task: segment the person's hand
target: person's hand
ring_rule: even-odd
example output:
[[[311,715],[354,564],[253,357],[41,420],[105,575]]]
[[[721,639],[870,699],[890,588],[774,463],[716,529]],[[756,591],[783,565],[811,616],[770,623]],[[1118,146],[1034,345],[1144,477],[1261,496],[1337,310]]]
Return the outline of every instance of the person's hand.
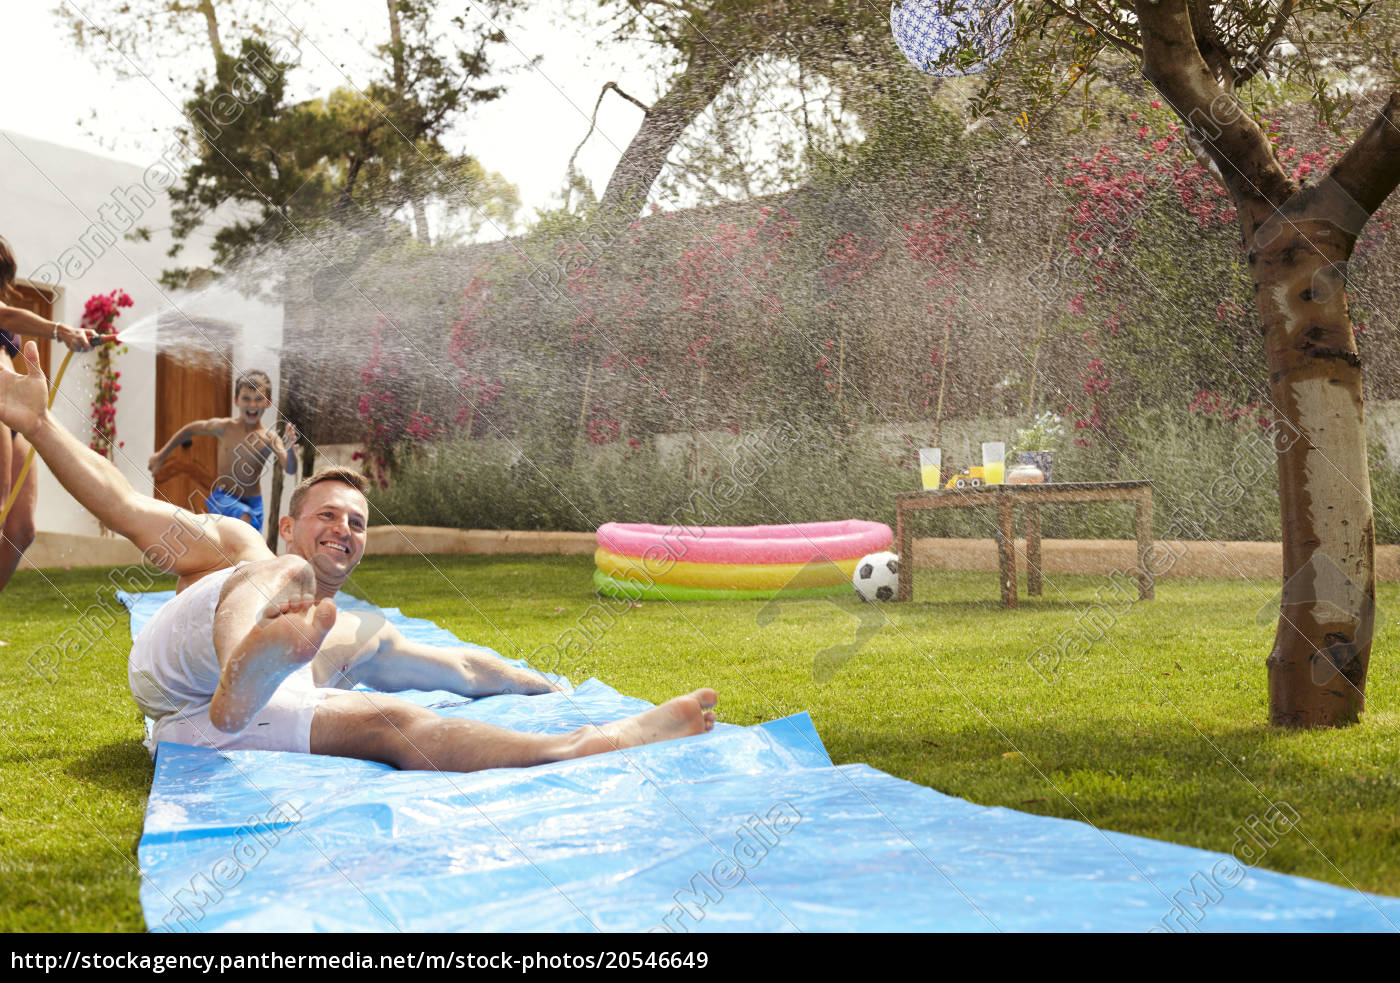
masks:
[[[21,374],[0,366],[0,423],[28,436],[36,429],[45,412],[48,395],[48,382],[40,367],[37,344],[32,339],[24,344],[23,356],[27,364],[27,374]]]
[[[148,469],[153,475],[156,474],[161,463],[159,453],[151,455],[148,461]]]
[[[59,341],[66,345],[71,351],[80,353],[90,351],[96,343],[97,333],[88,328],[73,328],[60,324],[56,328],[56,335]]]
[[[287,449],[291,449],[296,443],[298,438],[297,430],[294,423],[288,422],[284,430],[283,439],[284,445]]]

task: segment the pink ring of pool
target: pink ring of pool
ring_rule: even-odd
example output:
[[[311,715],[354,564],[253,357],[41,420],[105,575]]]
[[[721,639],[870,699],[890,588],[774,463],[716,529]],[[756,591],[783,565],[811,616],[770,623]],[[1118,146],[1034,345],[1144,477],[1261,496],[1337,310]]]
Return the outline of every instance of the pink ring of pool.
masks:
[[[597,530],[598,545],[618,555],[662,561],[732,564],[786,564],[857,558],[888,549],[894,540],[889,525],[860,519],[797,524],[724,527],[691,527],[644,524],[606,523]]]

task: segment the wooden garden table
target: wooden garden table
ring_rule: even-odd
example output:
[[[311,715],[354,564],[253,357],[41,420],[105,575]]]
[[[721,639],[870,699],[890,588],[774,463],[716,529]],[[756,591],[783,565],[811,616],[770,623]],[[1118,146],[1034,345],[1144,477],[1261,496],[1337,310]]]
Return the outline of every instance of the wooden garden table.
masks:
[[[1147,480],[1104,482],[1076,482],[1016,485],[986,485],[968,488],[913,491],[895,494],[897,524],[896,539],[899,557],[898,601],[911,601],[913,590],[913,512],[943,508],[995,508],[997,513],[997,537],[1003,606],[1013,608],[1017,606],[1017,580],[1014,544],[1014,507],[1022,507],[1025,521],[1029,595],[1042,595],[1041,568],[1040,506],[1045,505],[1124,501],[1135,502],[1137,533],[1139,594],[1142,599],[1154,598],[1154,584],[1147,555],[1152,545],[1152,482]]]

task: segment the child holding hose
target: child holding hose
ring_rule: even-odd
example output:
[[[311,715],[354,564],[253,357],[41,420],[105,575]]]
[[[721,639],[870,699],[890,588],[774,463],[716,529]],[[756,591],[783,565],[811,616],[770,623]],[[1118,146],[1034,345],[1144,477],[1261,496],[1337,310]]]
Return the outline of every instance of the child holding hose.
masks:
[[[86,352],[94,346],[93,332],[85,328],[74,328],[52,321],[10,303],[18,300],[14,290],[18,266],[13,250],[4,238],[0,236],[0,368],[15,369],[14,360],[20,353],[21,337],[45,338],[64,343],[74,352]],[[35,473],[32,467],[0,528],[0,591],[6,587],[18,565],[22,555],[34,539],[37,490]],[[29,444],[19,434],[0,430],[0,511],[8,501],[29,450]]]

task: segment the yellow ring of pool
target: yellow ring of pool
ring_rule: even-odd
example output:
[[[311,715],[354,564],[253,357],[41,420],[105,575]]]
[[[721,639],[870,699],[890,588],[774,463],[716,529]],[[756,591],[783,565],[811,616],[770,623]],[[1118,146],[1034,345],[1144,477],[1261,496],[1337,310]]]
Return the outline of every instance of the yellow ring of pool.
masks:
[[[835,585],[850,581],[860,558],[799,564],[724,564],[675,561],[666,557],[650,558],[624,556],[599,548],[595,553],[595,567],[610,577],[656,584],[714,589],[767,590]]]

